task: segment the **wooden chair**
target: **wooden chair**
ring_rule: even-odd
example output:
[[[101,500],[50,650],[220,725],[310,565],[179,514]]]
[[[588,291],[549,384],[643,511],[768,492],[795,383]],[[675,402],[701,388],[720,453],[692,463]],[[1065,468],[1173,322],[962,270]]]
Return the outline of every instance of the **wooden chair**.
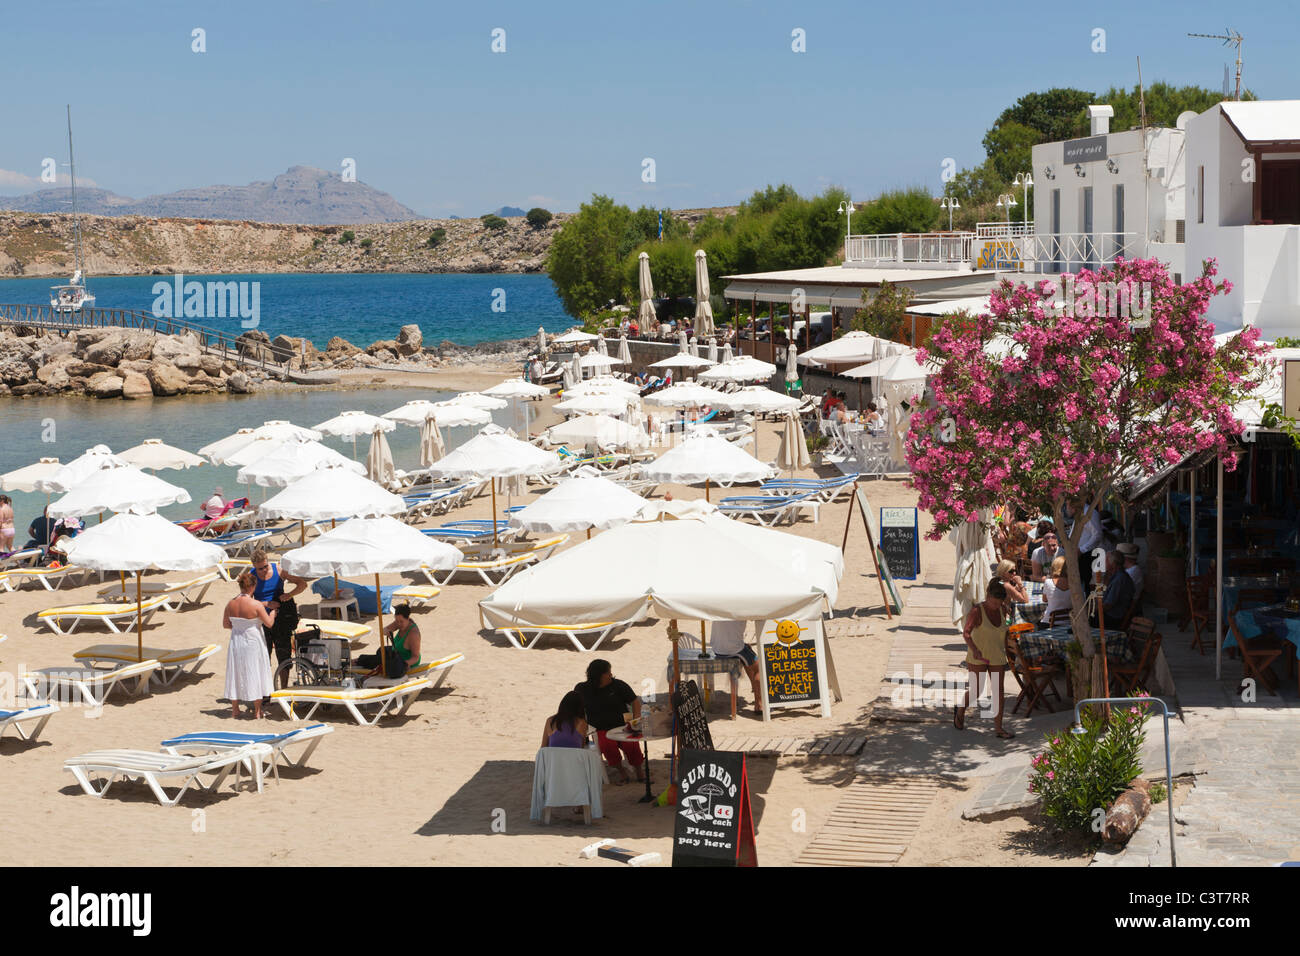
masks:
[[[1049,622],[1049,627],[1068,626],[1070,623],[1071,610],[1067,609],[1059,609],[1050,613]]]
[[[1018,560],[1016,573],[1025,581],[1029,581],[1033,579],[1033,568],[1032,561],[1027,559]]]
[[[1155,631],[1154,620],[1135,616],[1128,627],[1128,638],[1136,659],[1129,663],[1107,663],[1113,693],[1117,696],[1131,696],[1134,690],[1148,681],[1155,664],[1162,640],[1161,635]]]
[[[1214,585],[1210,574],[1187,577],[1186,582],[1190,623],[1195,633],[1190,646],[1196,648],[1202,656],[1205,652],[1201,632],[1203,627],[1208,629],[1211,621],[1210,598]]]
[[[1252,678],[1275,696],[1280,696],[1276,681],[1270,669],[1272,662],[1278,659],[1289,645],[1270,635],[1262,634],[1249,638],[1244,637],[1237,623],[1237,610],[1228,616],[1229,626],[1241,652],[1243,667],[1243,679]]]
[[[1064,702],[1053,683],[1055,677],[1064,676],[1064,669],[1058,665],[1036,665],[1026,661],[1019,648],[1019,633],[1012,633],[1009,629],[1006,641],[1006,647],[1010,668],[1022,689],[1011,709],[1011,713],[1017,713],[1022,701],[1027,701],[1026,717],[1031,716],[1035,707],[1040,705],[1049,712],[1055,712],[1049,702],[1049,697],[1055,697],[1058,702]]]

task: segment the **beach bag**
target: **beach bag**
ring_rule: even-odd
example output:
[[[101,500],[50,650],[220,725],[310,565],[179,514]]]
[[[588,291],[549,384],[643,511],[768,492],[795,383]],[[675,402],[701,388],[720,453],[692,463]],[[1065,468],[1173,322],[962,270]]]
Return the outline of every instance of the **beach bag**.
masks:
[[[383,663],[383,673],[385,678],[394,679],[404,677],[408,669],[408,663],[391,646],[383,649],[381,656]]]

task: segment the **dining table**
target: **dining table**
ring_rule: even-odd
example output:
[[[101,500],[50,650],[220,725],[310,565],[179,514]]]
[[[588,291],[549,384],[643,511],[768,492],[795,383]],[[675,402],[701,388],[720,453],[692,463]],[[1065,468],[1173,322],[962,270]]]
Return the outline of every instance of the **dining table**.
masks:
[[[1226,629],[1228,615],[1238,609],[1240,591],[1245,590],[1264,590],[1276,593],[1279,598],[1284,596],[1291,590],[1295,575],[1289,571],[1281,571],[1273,573],[1229,576],[1225,575],[1222,580],[1223,588],[1222,614]]]
[[[1017,602],[1013,604],[1011,623],[1027,622],[1036,624],[1040,622],[1046,606],[1046,600],[1043,594],[1043,582],[1031,581],[1025,581],[1024,586],[1029,600],[1025,602]]]
[[[1023,632],[1019,638],[1019,648],[1026,662],[1036,666],[1058,664],[1065,665],[1068,661],[1068,645],[1076,639],[1071,625],[1059,625]],[[1108,629],[1106,633],[1106,651],[1108,662],[1131,664],[1136,658],[1126,631]],[[1094,642],[1100,643],[1100,630],[1092,627],[1091,635]]]
[[[1295,660],[1300,660],[1300,608],[1292,608],[1283,603],[1239,609],[1236,614],[1236,625],[1246,640],[1264,634],[1269,634],[1295,646],[1296,650]],[[1224,633],[1223,648],[1228,649],[1237,647],[1236,636],[1231,628]],[[1288,663],[1291,669],[1295,668],[1295,663]]]

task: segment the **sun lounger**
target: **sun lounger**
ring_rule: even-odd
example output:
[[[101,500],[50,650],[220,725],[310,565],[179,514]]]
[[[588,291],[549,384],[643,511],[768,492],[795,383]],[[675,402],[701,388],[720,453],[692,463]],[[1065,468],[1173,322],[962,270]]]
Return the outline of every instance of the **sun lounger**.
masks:
[[[139,694],[147,689],[150,678],[160,665],[156,659],[135,662],[110,670],[73,666],[49,667],[23,673],[21,678],[29,698],[46,703],[52,699],[74,703],[79,699],[93,707],[100,707],[118,685],[130,680],[136,680],[135,694]]]
[[[220,648],[215,643],[202,646],[180,649],[143,648],[144,659],[158,661],[158,669],[150,676],[161,686],[169,686],[174,683],[183,675],[196,673],[200,664],[218,652]],[[115,667],[140,661],[140,650],[133,644],[95,645],[76,652],[73,656],[75,661],[93,666],[106,663]]]
[[[455,665],[464,661],[464,654],[459,652],[434,660],[426,661],[409,669],[401,678],[387,678],[376,675],[366,678],[363,686],[367,689],[394,687],[410,680],[422,678],[430,681],[429,690],[435,690],[442,685]],[[365,673],[364,669],[353,667],[353,673],[359,676]]]
[[[53,714],[59,711],[58,706],[47,703],[15,710],[0,710],[0,739],[10,727],[21,740],[30,741],[36,740]],[[35,721],[35,726],[25,730],[23,725]]]
[[[305,767],[324,736],[333,732],[333,727],[323,724],[314,724],[277,734],[261,734],[219,731],[185,734],[162,741],[160,745],[166,753],[176,755],[197,753],[201,754],[229,752],[252,744],[262,744],[271,749],[270,763],[272,771],[278,782],[278,762],[283,761],[286,767]],[[306,747],[294,757],[289,753],[289,747]]]
[[[0,558],[0,571],[8,570],[25,566],[32,567],[43,555],[45,551],[41,548],[30,548],[12,552]]]
[[[553,551],[570,538],[567,533],[529,543],[525,546],[507,546],[494,548],[489,545],[479,549],[463,549],[466,558],[454,568],[446,571],[436,571],[426,567],[421,569],[432,584],[441,586],[446,584],[458,574],[476,575],[487,586],[499,586],[519,571],[550,556]],[[437,574],[443,574],[443,579],[438,581]]]
[[[433,585],[413,585],[403,586],[395,591],[392,596],[395,603],[405,602],[420,607],[428,604],[441,593],[441,588]]]
[[[801,510],[809,509],[813,511],[814,521],[818,521],[821,501],[807,494],[782,496],[766,495],[728,497],[719,502],[718,511],[732,517],[750,517],[762,525],[769,527],[786,521],[792,522],[796,520]]]
[[[774,479],[764,482],[758,490],[761,495],[787,496],[793,494],[809,494],[826,503],[832,502],[842,492],[851,493],[854,482],[861,476],[855,473],[828,479]]]
[[[73,575],[83,576],[86,570],[73,565],[64,565],[56,568],[44,567],[14,568],[0,573],[0,586],[6,591],[12,591],[27,582],[36,581],[49,591],[57,590],[66,579]]]
[[[391,714],[398,716],[404,715],[421,691],[433,685],[427,678],[410,678],[389,687],[347,689],[333,686],[302,686],[273,691],[271,700],[279,703],[287,716],[296,719],[310,719],[321,705],[343,705],[358,723],[364,726],[374,726],[382,717]],[[311,705],[304,715],[295,715],[294,704]],[[373,716],[367,717],[360,708],[376,707]]]
[[[144,780],[163,806],[175,806],[191,786],[211,792],[216,791],[232,770],[236,771],[236,789],[238,785],[238,772],[241,765],[254,767],[258,793],[262,791],[261,763],[273,752],[271,746],[255,743],[231,750],[194,757],[134,750],[113,750],[93,752],[66,760],[63,767],[72,773],[87,794],[102,798],[117,779]],[[215,774],[215,778],[205,783],[200,779],[202,774]],[[176,787],[175,795],[167,795],[166,786]],[[105,775],[102,783],[95,779],[95,775]]]
[[[561,635],[568,638],[576,649],[583,652],[594,652],[610,634],[633,622],[605,622],[568,625],[542,625],[512,628],[497,628],[498,632],[504,635],[515,648],[522,649],[537,646],[544,635]],[[582,638],[594,638],[589,647],[583,645]]]
[[[273,534],[272,529],[259,528],[241,530],[208,539],[208,543],[216,544],[229,554],[233,555],[250,554],[259,542],[267,541]]]
[[[150,598],[159,597],[163,599],[163,610],[174,611],[187,604],[200,604],[211,585],[220,578],[219,572],[213,571],[185,581],[142,583],[139,588],[141,594]],[[136,583],[129,580],[125,585],[119,582],[100,589],[98,595],[103,601],[135,601]]]
[[[133,601],[129,603],[115,602],[66,606],[48,609],[38,613],[37,618],[57,634],[70,635],[82,621],[98,621],[103,623],[114,633],[124,633],[124,629],[119,627],[119,623],[125,623],[128,631],[136,619],[138,609],[146,625],[158,610],[165,606],[167,599],[160,596],[144,600],[138,605]]]

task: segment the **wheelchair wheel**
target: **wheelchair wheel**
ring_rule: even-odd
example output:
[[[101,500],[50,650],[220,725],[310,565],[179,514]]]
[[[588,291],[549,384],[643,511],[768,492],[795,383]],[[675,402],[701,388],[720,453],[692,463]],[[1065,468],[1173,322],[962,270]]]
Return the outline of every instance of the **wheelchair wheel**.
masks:
[[[283,686],[310,686],[324,683],[324,675],[322,671],[304,657],[292,657],[280,663],[275,672],[274,679],[274,687],[279,688]]]

